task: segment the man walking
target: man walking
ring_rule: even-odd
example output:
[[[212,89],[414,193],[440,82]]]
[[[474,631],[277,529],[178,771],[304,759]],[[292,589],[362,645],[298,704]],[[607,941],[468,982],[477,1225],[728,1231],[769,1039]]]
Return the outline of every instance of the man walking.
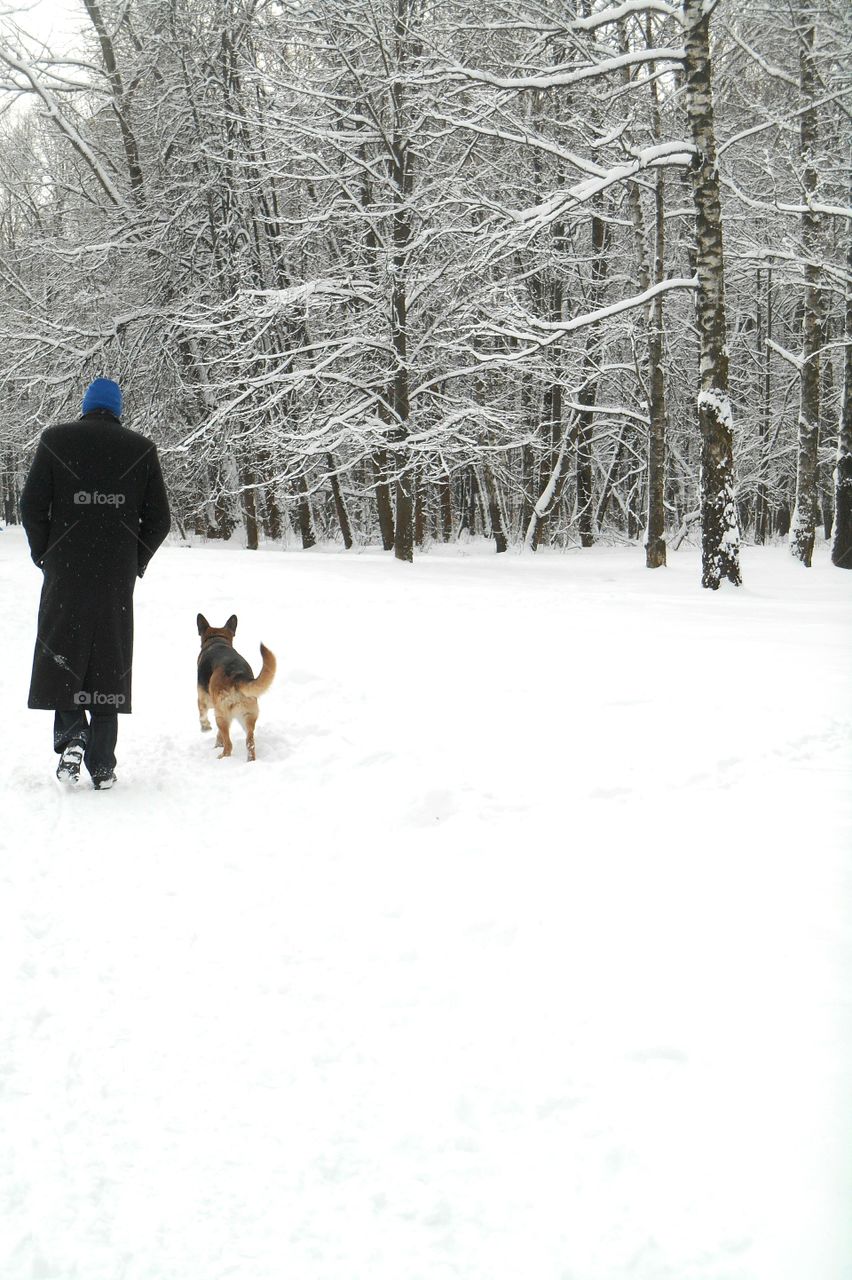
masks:
[[[115,781],[117,715],[130,713],[133,633],[133,589],[170,527],[169,505],[154,443],[121,425],[122,395],[116,382],[98,377],[85,392],[80,420],[44,430],[22,493],[21,514],[33,561],[44,573],[28,707],[54,710],[54,749],[61,757],[55,774],[63,783],[77,784],[83,760],[97,790],[108,789]]]

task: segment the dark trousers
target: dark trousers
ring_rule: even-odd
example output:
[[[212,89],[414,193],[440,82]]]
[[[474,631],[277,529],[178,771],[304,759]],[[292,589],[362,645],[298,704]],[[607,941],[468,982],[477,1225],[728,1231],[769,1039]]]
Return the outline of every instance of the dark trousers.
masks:
[[[84,745],[84,762],[90,775],[97,779],[108,777],[113,772],[116,763],[115,750],[117,738],[118,717],[115,712],[109,713],[91,712],[89,721],[85,709],[71,711],[55,710],[54,731],[54,749],[59,755],[72,740],[81,740]]]

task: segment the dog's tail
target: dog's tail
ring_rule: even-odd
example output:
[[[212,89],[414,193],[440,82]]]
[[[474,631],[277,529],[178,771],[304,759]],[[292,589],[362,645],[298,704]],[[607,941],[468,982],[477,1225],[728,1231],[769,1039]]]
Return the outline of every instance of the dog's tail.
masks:
[[[275,655],[261,643],[260,650],[263,661],[261,670],[256,678],[248,682],[239,684],[240,692],[256,697],[266,692],[272,683],[277,669],[277,663]]]

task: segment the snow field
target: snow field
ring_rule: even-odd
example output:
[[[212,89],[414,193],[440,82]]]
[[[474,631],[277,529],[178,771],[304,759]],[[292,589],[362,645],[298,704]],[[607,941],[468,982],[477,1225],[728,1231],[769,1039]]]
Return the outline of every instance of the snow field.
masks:
[[[53,781],[49,715],[25,710],[39,582],[15,529],[0,535],[7,654],[0,678],[13,739],[6,743],[0,873],[0,1275],[12,1280],[841,1280],[852,1264],[847,1208],[852,1194],[852,1045],[849,851],[852,847],[849,649],[852,585],[821,556],[808,573],[781,548],[743,551],[744,588],[701,592],[696,553],[683,550],[652,574],[635,551],[495,557],[488,547],[428,555],[405,567],[382,555],[165,547],[137,589],[133,716],[120,718],[118,784],[111,793],[61,793]],[[216,625],[238,613],[237,646],[257,670],[260,639],[278,655],[278,679],[261,703],[256,764],[247,765],[238,728],[233,759],[221,762],[198,726],[193,683],[199,609]]]

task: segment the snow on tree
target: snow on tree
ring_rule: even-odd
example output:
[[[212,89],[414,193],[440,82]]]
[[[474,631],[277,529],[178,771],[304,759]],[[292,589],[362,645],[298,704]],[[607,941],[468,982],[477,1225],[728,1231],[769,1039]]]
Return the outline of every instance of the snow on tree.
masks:
[[[837,501],[829,492],[840,406],[847,186],[839,154],[848,122],[842,97],[852,35],[848,6],[829,0],[784,25],[768,0],[749,0],[734,11],[653,0],[517,5],[516,0],[360,0],[256,5],[250,0],[80,0],[86,56],[65,59],[25,35],[26,12],[0,16],[0,332],[0,379],[7,407],[0,452],[4,511],[15,520],[18,487],[39,428],[75,412],[80,382],[106,368],[124,383],[133,421],[157,439],[181,531],[204,536],[315,541],[376,542],[407,562],[428,541],[487,534],[496,546],[589,546],[600,538],[645,545],[653,566],[701,520],[707,586],[738,576],[737,535],[777,539],[792,525],[799,439],[795,403],[815,405],[822,438],[808,437],[814,499],[798,507],[829,522]],[[808,96],[818,124],[807,167]],[[800,59],[809,22],[814,40]]]

